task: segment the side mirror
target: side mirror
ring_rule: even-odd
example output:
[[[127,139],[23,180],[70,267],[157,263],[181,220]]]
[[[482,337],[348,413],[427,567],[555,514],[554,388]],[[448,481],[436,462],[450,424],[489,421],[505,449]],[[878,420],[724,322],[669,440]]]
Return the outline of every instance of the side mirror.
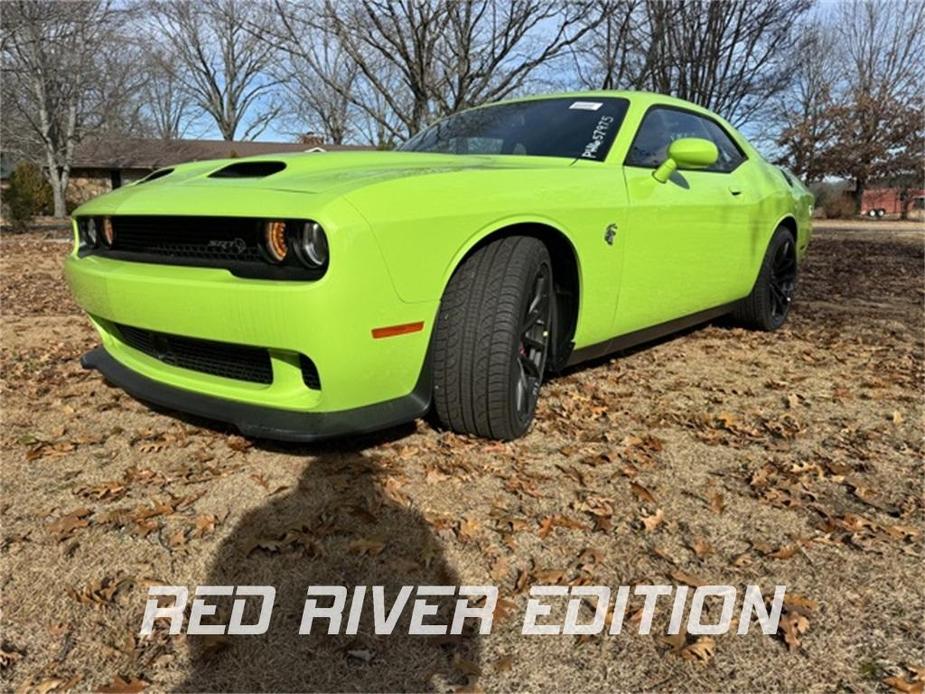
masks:
[[[716,162],[718,158],[718,150],[714,142],[701,138],[681,138],[671,143],[668,149],[666,160],[653,171],[653,177],[661,183],[665,183],[678,168],[707,168]]]

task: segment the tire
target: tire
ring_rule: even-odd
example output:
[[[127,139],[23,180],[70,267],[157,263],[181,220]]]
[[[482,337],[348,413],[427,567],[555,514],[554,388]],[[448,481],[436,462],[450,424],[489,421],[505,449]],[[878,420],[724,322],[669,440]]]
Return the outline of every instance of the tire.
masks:
[[[768,245],[756,282],[749,296],[742,300],[734,311],[734,317],[740,323],[749,328],[765,331],[776,331],[785,321],[790,311],[797,278],[796,246],[793,234],[785,227],[777,227]]]
[[[875,209],[871,209],[867,211],[867,216],[873,218],[877,216],[877,213]]]
[[[876,215],[879,219],[880,218],[884,217],[886,213],[885,209],[879,207],[876,211]]]
[[[441,425],[456,432],[503,440],[511,440],[522,436],[532,423],[539,391],[546,365],[553,315],[551,262],[546,246],[535,238],[510,235],[479,248],[460,264],[445,290],[435,328],[433,347],[434,412]]]

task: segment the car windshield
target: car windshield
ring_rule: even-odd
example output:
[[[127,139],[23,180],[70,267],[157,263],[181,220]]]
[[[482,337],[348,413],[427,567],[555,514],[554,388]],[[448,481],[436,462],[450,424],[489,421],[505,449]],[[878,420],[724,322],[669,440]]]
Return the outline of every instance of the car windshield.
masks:
[[[628,103],[625,99],[588,97],[584,98],[554,98],[502,104],[474,109],[453,115],[424,130],[400,146],[398,150],[460,154],[523,155],[604,160],[622,122]]]

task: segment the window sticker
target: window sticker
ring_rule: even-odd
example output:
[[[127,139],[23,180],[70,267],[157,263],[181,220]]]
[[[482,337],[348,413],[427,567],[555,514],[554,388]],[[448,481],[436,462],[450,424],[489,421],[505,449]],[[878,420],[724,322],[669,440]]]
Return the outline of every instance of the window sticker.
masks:
[[[572,103],[569,107],[570,110],[580,110],[597,111],[603,106],[602,102],[577,101]]]
[[[591,137],[583,152],[580,156],[583,158],[598,159],[598,152],[606,139],[609,128],[614,124],[614,117],[608,115],[600,116],[600,118],[591,135]]]

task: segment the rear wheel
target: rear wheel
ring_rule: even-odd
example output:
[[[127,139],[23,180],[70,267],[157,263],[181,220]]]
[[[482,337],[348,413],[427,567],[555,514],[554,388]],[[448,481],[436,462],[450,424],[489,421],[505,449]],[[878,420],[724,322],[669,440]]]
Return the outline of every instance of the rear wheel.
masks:
[[[451,278],[443,297],[434,336],[433,351],[435,413],[443,426],[458,432],[505,440],[514,439],[524,434],[532,422],[546,365],[553,314],[551,262],[544,243],[531,237],[510,236],[485,245],[466,258]]]
[[[797,268],[795,239],[789,230],[783,227],[778,227],[770,241],[756,282],[750,295],[741,301],[734,313],[736,319],[748,327],[768,331],[776,330],[785,322],[791,307],[796,285]]]

